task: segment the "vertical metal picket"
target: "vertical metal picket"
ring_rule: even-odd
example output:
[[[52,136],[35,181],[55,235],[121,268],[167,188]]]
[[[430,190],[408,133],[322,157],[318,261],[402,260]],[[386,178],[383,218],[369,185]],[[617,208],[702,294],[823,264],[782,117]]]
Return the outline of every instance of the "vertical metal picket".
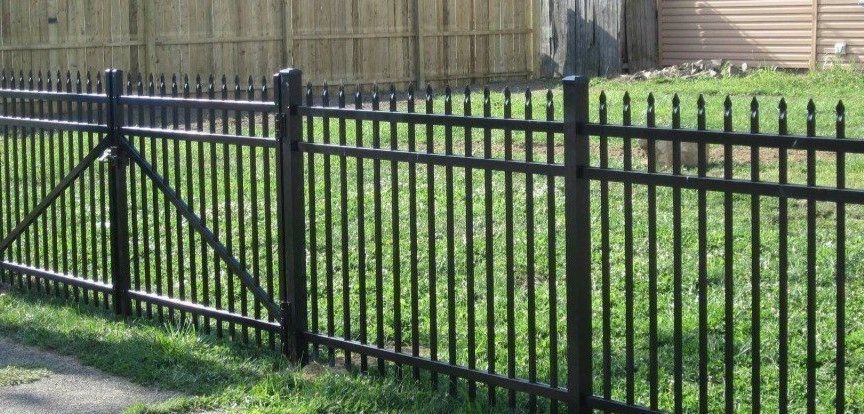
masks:
[[[584,125],[588,122],[589,106],[589,79],[585,77],[571,77],[563,79],[564,107],[564,131],[566,176],[565,183],[566,260],[567,346],[568,388],[571,397],[568,403],[568,412],[572,414],[592,412],[587,402],[592,393],[591,282],[590,198],[590,181],[584,177],[584,168],[589,166],[590,161],[588,136],[584,133]]]
[[[123,119],[119,102],[123,87],[123,71],[116,69],[107,69],[105,73],[108,100],[106,121],[109,129],[108,138],[112,143],[108,159],[110,163],[109,176],[109,206],[111,249],[111,268],[114,310],[117,315],[130,316],[130,300],[129,296],[130,282],[130,256],[129,251],[130,243],[128,227],[127,178],[126,168],[128,164],[128,160],[122,147],[122,137],[120,131]]]
[[[302,72],[297,69],[283,69],[276,76],[275,102],[278,110],[277,121],[277,138],[279,142],[277,162],[278,174],[278,192],[279,265],[282,337],[282,349],[292,362],[305,362],[307,355],[306,344],[303,337],[306,330],[305,234],[303,171],[303,157],[298,145],[303,139],[302,118],[297,110],[302,103]]]

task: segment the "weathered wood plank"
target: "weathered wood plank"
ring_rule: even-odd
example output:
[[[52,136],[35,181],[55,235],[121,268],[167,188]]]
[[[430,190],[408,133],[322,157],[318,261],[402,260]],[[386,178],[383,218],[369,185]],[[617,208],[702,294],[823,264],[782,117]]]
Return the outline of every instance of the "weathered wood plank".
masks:
[[[539,9],[540,18],[538,19],[542,24],[537,30],[539,59],[538,68],[540,76],[560,76],[574,73],[575,68],[576,52],[575,32],[576,28],[576,0],[546,0],[541,2]]]
[[[632,43],[622,54],[621,37],[623,5],[642,5],[644,10],[627,11],[627,16],[649,15],[653,1],[591,0],[261,0],[228,1],[204,0],[48,0],[19,1],[1,0],[0,63],[8,69],[68,69],[95,70],[110,66],[143,73],[235,74],[261,76],[286,65],[302,67],[308,79],[368,83],[393,81],[403,84],[412,81],[484,82],[493,79],[574,73],[577,67],[588,74],[611,73],[621,69],[620,56],[652,55],[656,43]],[[626,38],[643,39],[642,33],[656,32],[656,24],[648,22],[643,26],[629,22]]]
[[[629,71],[634,72],[657,67],[659,58],[658,45],[657,6],[655,0],[632,0],[626,2],[625,14],[626,44],[626,54]]]
[[[658,53],[657,25],[655,0],[542,0],[538,8],[539,17],[535,19],[538,26],[535,30],[539,76],[558,76],[572,74],[594,76],[609,76],[619,74],[625,69],[623,62],[627,61],[629,70],[639,70],[656,66]]]

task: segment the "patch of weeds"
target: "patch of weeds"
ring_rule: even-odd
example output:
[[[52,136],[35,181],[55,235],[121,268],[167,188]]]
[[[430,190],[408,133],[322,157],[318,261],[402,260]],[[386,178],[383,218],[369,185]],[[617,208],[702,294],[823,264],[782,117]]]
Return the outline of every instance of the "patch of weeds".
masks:
[[[0,387],[4,387],[20,385],[35,382],[50,375],[51,371],[45,368],[36,366],[19,366],[9,365],[11,366],[0,367]]]

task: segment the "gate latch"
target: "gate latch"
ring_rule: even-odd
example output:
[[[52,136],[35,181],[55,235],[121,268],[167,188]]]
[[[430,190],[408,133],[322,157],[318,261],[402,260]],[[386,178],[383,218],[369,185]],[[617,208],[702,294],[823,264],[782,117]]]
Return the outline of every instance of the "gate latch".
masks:
[[[117,162],[121,163],[121,165],[125,165],[126,161],[126,157],[123,156],[119,147],[108,147],[98,159],[98,161],[106,163],[113,164]]]

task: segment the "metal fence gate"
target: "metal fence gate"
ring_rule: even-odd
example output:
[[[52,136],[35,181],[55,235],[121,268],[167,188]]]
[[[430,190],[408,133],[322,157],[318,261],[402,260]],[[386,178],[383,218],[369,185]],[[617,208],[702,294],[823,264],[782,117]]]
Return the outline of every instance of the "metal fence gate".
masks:
[[[227,157],[232,149],[249,158],[241,149],[250,146],[276,149],[275,141],[205,132],[205,117],[213,132],[218,118],[226,132],[230,122],[226,113],[216,115],[215,109],[230,107],[251,117],[267,117],[274,107],[272,103],[216,100],[211,78],[207,92],[210,100],[203,99],[200,81],[192,99],[188,81],[182,86],[184,97],[179,97],[177,78],[173,80],[169,97],[165,78],[124,82],[122,71],[110,70],[105,73],[104,94],[101,76],[93,83],[90,77],[73,79],[67,73],[65,89],[59,72],[56,78],[56,90],[52,90],[50,74],[46,87],[40,73],[35,80],[31,73],[28,91],[3,77],[4,132],[10,146],[4,151],[7,180],[4,224],[8,226],[1,249],[6,255],[2,266],[8,271],[25,275],[28,288],[40,279],[53,282],[55,291],[61,284],[66,295],[71,285],[77,298],[80,289],[103,294],[105,307],[110,302],[119,315],[153,315],[154,306],[161,321],[166,308],[172,321],[176,312],[191,314],[196,325],[200,316],[207,331],[212,317],[220,336],[225,323],[233,333],[238,324],[247,338],[249,328],[255,329],[260,344],[262,332],[280,335],[282,311],[275,297],[273,272],[256,265],[254,274],[239,258],[246,247],[231,249],[231,240],[238,232],[216,233],[217,220],[208,207],[219,208],[205,202],[204,184],[216,189],[216,178],[209,182],[203,166],[192,166],[192,153],[203,154],[205,140],[213,156]],[[196,263],[203,272],[223,273],[212,281],[195,273]],[[201,261],[184,261],[182,255],[200,255]],[[192,181],[198,181],[200,192],[192,193]],[[177,254],[181,265],[171,267]],[[79,161],[73,165],[66,155]]]

